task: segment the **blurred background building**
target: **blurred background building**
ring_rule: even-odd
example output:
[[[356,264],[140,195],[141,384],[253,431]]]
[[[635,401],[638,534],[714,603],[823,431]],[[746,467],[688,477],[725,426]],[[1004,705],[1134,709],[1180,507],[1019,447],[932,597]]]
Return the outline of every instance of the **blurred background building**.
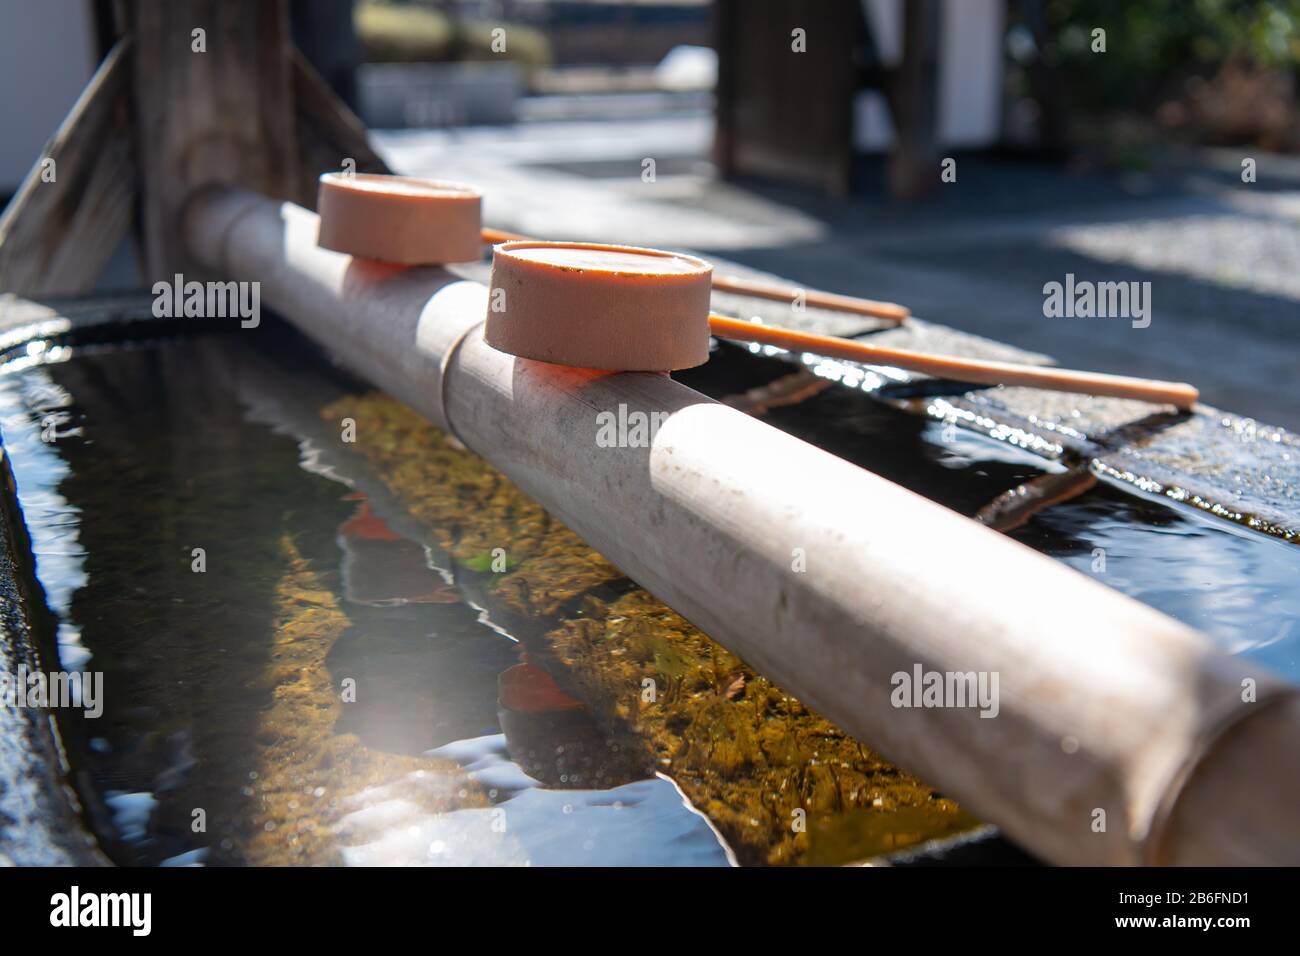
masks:
[[[320,71],[373,128],[442,128],[568,118],[715,110],[720,129],[716,157],[725,171],[766,173],[842,191],[854,186],[854,157],[897,148],[901,135],[912,149],[1008,149],[1060,155],[1091,148],[1120,163],[1146,140],[1253,144],[1289,152],[1300,146],[1294,70],[1300,51],[1294,0],[1147,0],[1139,5],[1113,0],[654,0],[293,0],[295,40]],[[7,134],[0,141],[0,187],[11,191],[102,55],[114,0],[4,0],[6,29],[0,35],[0,116]]]

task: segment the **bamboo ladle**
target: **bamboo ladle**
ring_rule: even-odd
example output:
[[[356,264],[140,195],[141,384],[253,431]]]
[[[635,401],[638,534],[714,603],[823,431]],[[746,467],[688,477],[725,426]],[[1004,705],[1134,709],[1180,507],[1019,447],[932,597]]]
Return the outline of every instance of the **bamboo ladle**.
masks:
[[[479,194],[473,187],[400,177],[327,173],[320,178],[318,245],[335,251],[409,264],[464,261],[475,256],[476,241],[495,244],[537,240],[481,226]],[[1059,391],[1130,398],[1188,408],[1197,400],[1197,390],[1188,384],[930,354],[871,345],[858,341],[773,327],[712,313],[708,315],[710,333],[720,338],[757,343],[876,365],[887,365],[961,382],[1026,386]],[[878,317],[900,324],[908,318],[908,309],[897,304],[877,302],[712,274],[705,261],[696,260],[711,289],[747,295]],[[526,337],[537,334],[525,321]]]
[[[1023,386],[1056,391],[1134,399],[1160,404],[1167,403],[1188,410],[1198,398],[1198,390],[1190,384],[1108,374],[941,355],[872,345],[849,339],[772,327],[711,313],[709,317],[710,328],[715,337],[751,342],[868,364],[890,366],[964,383]]]
[[[909,316],[911,311],[906,307],[898,304],[761,282],[715,274],[712,278],[713,288],[720,291],[777,301],[792,302],[801,298],[805,304],[825,309],[879,318],[901,325]],[[484,228],[481,233],[483,242],[494,245],[502,242],[527,240],[531,237],[499,230]]]
[[[1133,399],[1189,409],[1198,398],[1198,390],[1190,384],[1099,373],[950,356],[879,346],[844,338],[769,326],[715,313],[709,313],[710,332],[717,338],[768,345],[791,351],[805,352],[872,365],[885,365],[955,381],[976,384],[1022,386],[1055,391]],[[806,292],[804,302],[817,306],[885,318],[901,324],[910,313],[904,306],[824,293]],[[770,299],[792,301],[799,290],[744,280],[714,276],[712,288]],[[482,229],[483,242],[494,244],[511,241],[527,241],[529,237],[492,229]]]

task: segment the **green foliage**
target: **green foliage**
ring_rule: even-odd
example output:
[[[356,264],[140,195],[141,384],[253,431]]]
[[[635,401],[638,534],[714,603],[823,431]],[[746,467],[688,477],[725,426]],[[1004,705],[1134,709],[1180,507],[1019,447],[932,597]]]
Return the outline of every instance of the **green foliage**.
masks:
[[[1050,35],[1042,55],[1046,64],[1060,69],[1077,102],[1096,108],[1139,106],[1166,91],[1169,85],[1193,74],[1209,74],[1225,61],[1237,59],[1268,68],[1291,68],[1300,63],[1300,0],[1047,0],[1046,17]],[[1093,52],[1092,31],[1099,27],[1106,31],[1106,53]]]
[[[424,4],[396,4],[368,0],[358,4],[355,11],[355,24],[365,60],[369,62],[432,62],[450,60],[509,60],[523,64],[531,70],[548,65],[551,59],[549,43],[541,32],[523,25],[470,20],[453,20],[443,13]],[[505,50],[499,53],[492,50],[492,30],[503,27],[506,32]]]
[[[444,59],[451,45],[452,31],[448,18],[434,10],[411,6],[397,6],[384,3],[367,2],[356,5],[354,21],[365,59],[370,62],[418,62]]]

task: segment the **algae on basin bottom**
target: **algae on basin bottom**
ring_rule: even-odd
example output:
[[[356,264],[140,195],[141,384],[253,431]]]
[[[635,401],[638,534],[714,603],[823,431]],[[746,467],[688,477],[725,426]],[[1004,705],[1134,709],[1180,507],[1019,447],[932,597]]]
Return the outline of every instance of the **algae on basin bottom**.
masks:
[[[355,444],[377,467],[386,485],[402,494],[402,504],[427,527],[439,546],[467,569],[490,570],[498,547],[508,572],[494,579],[493,591],[502,608],[532,616],[553,614],[566,604],[594,587],[620,580],[624,575],[481,459],[458,448],[438,430],[404,406],[378,393],[341,400],[322,411],[322,418],[333,423],[352,418],[357,424]]]
[[[504,552],[510,559],[499,573],[482,572],[484,599],[495,613],[513,613],[533,621],[537,650],[562,665],[555,675],[568,690],[584,701],[612,738],[640,751],[647,767],[670,775],[719,828],[743,863],[842,863],[975,827],[977,822],[951,801],[892,765],[784,693],[624,576],[494,469],[401,404],[379,393],[344,398],[321,411],[322,418],[333,423],[349,417],[357,423],[355,448],[410,513],[423,522],[431,539],[468,569],[483,569],[485,556]]]
[[[270,695],[270,704],[261,712],[256,734],[255,766],[245,791],[256,803],[245,815],[235,843],[241,857],[252,865],[318,865],[339,863],[338,828],[344,815],[369,788],[385,787],[385,799],[400,799],[430,813],[489,806],[485,790],[464,775],[454,763],[436,758],[391,754],[365,746],[355,734],[337,732],[347,690],[331,673],[325,659],[350,624],[333,595],[287,537],[280,543],[287,567],[275,590],[276,611],[273,644],[261,679]],[[411,776],[432,772],[443,774],[455,784],[436,790],[414,785]]]

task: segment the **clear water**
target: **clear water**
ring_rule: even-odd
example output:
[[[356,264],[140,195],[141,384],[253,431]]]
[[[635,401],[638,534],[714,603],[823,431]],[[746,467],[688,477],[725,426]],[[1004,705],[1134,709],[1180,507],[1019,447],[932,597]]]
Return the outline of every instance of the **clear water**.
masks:
[[[0,375],[0,422],[49,615],[46,656],[64,668],[103,673],[104,713],[95,719],[75,708],[57,711],[58,726],[89,823],[117,861],[142,864],[355,863],[550,863],[729,864],[734,858],[717,830],[667,777],[654,775],[564,689],[563,668],[545,656],[536,639],[546,624],[505,613],[482,598],[489,572],[436,554],[411,516],[353,461],[335,454],[338,433],[317,414],[333,398],[363,391],[292,334],[269,324],[264,332],[34,351]],[[1033,516],[1014,537],[1092,575],[1096,548],[1106,550],[1105,583],[1202,629],[1229,651],[1253,655],[1296,681],[1300,618],[1300,548],[1103,485]],[[846,389],[832,389],[764,413],[767,421],[969,515],[1008,489],[1046,473],[1044,463],[1020,451],[884,407]],[[705,368],[678,376],[715,397],[732,398],[789,374],[783,364],[724,349]]]
[[[52,625],[47,657],[64,669],[103,674],[102,714],[72,707],[55,712],[88,821],[115,860],[141,865],[352,862],[729,864],[729,850],[671,781],[625,769],[603,751],[601,733],[580,709],[553,716],[544,705],[512,712],[501,704],[500,676],[525,667],[517,638],[472,604],[418,542],[393,529],[354,482],[321,466],[309,439],[293,434],[271,390],[288,367],[259,365],[252,351],[229,339],[204,337],[117,348],[71,348],[48,363],[3,378],[0,420]],[[507,721],[520,742],[540,735],[551,749],[596,743],[585,773],[515,748],[502,729]],[[351,387],[296,341],[287,350],[322,383]],[[506,831],[492,814],[502,807],[509,815]],[[568,770],[563,781],[546,779],[557,766]]]

